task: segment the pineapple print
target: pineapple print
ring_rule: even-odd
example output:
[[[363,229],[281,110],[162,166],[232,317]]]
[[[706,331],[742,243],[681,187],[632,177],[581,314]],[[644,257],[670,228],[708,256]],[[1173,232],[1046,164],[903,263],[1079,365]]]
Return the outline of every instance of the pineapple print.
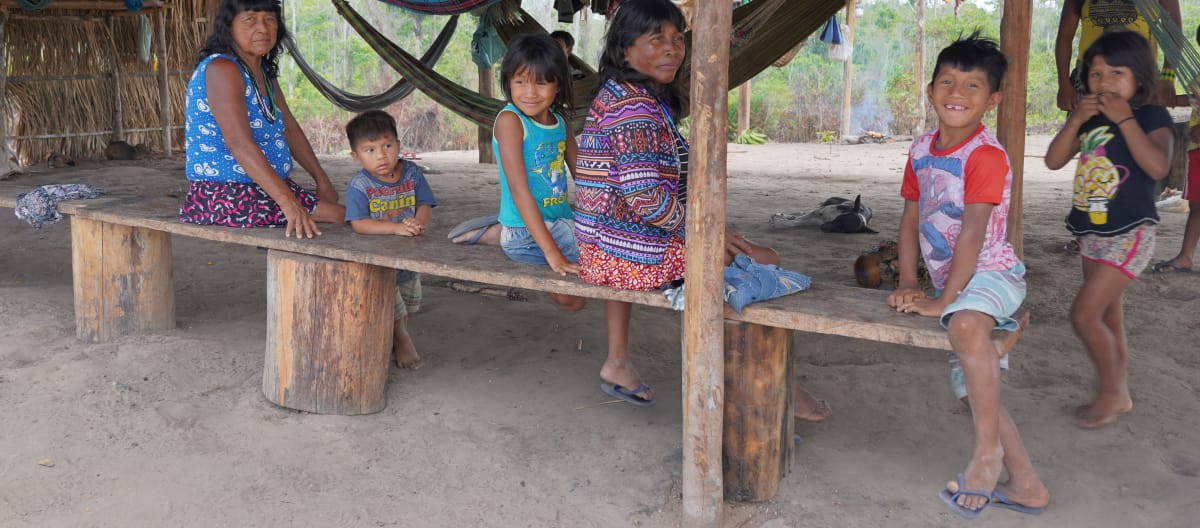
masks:
[[[1107,205],[1115,194],[1120,180],[1120,173],[1107,156],[1105,146],[1115,136],[1108,132],[1108,127],[1097,127],[1081,137],[1081,155],[1075,176],[1073,198],[1073,205],[1075,209],[1089,212],[1090,221],[1094,224],[1101,225],[1107,223]]]

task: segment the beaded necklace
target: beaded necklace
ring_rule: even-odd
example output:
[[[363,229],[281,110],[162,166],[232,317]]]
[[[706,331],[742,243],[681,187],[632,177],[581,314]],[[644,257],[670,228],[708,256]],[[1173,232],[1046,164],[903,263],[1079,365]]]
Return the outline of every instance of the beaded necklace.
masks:
[[[258,80],[239,56],[237,62],[244,73],[250,78],[254,88],[255,97],[258,105],[262,113],[269,123],[274,123],[277,118],[277,108],[275,104],[273,93],[273,89],[269,81],[265,81],[265,90],[259,90]],[[264,102],[263,95],[264,91],[266,92],[266,99]]]

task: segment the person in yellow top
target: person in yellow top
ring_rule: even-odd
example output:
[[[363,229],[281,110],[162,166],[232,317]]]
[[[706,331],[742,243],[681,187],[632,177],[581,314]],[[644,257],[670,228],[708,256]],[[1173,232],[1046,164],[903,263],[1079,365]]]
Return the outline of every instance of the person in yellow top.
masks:
[[[1077,30],[1081,29],[1077,56],[1082,56],[1084,51],[1100,36],[1106,32],[1116,30],[1127,30],[1136,32],[1149,40],[1152,49],[1158,50],[1147,21],[1137,10],[1132,0],[1064,0],[1055,45],[1055,58],[1058,80],[1057,104],[1060,109],[1069,112],[1074,111],[1085,81],[1078,79],[1078,64],[1071,68],[1072,46]],[[1174,72],[1169,63],[1164,57],[1157,93],[1159,104],[1170,106],[1175,102]],[[1181,25],[1181,16],[1179,0],[1158,0],[1161,6],[1176,25]]]

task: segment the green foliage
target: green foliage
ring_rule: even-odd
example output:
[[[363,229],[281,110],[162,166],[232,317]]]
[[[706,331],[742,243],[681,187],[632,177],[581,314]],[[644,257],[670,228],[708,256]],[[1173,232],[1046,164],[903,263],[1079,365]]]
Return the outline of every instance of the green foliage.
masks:
[[[767,139],[767,135],[752,129],[747,129],[738,134],[733,138],[733,142],[739,144],[746,144],[759,145],[765,143]]]

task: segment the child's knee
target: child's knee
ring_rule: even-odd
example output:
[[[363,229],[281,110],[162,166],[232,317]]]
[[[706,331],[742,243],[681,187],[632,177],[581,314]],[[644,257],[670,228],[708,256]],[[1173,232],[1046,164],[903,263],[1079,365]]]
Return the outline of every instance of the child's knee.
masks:
[[[957,311],[952,313],[947,324],[947,330],[951,337],[969,338],[990,335],[990,331],[995,327],[996,323],[994,319],[989,315],[972,310]]]

